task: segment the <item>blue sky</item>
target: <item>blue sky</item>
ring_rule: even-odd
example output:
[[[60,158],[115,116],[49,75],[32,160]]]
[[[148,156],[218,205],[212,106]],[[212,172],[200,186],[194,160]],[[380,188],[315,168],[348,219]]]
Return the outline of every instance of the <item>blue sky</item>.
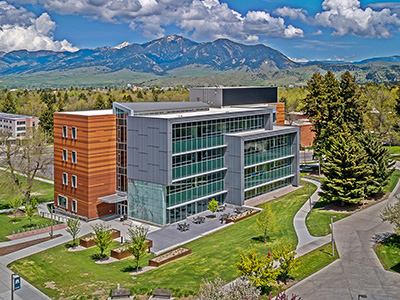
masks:
[[[225,38],[248,44],[261,43],[276,49],[295,60],[339,60],[356,61],[371,57],[400,55],[400,5],[399,1],[377,0],[326,0],[322,1],[310,0],[288,1],[274,0],[41,0],[0,0],[0,51],[6,52],[19,49],[37,50],[74,51],[81,48],[92,48],[104,46],[114,46],[122,42],[141,43],[170,34],[179,34],[199,42]]]

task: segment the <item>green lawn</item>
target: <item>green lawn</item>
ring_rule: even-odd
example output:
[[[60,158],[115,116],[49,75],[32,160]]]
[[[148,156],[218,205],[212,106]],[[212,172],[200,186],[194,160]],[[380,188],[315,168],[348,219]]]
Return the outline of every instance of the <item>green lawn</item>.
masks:
[[[400,170],[398,170],[396,169],[392,174],[389,182],[385,189],[385,192],[392,192],[395,187],[396,186],[398,181],[400,177]]]
[[[335,222],[352,214],[350,213],[341,213],[332,211],[328,211],[323,208],[330,203],[324,202],[320,200],[313,208],[311,212],[307,215],[306,224],[309,231],[311,235],[316,236],[324,236],[331,233],[330,226],[331,216],[336,216],[333,222]],[[383,191],[388,192],[393,191],[400,177],[400,170],[395,170],[391,176],[390,181]]]
[[[15,224],[13,221],[14,221],[14,217],[15,216],[9,217],[5,214],[0,214],[0,242],[6,241],[10,240],[6,238],[6,236],[12,234],[13,231],[17,232],[19,229],[22,233],[22,229],[26,229],[30,227],[31,227],[29,220],[27,217],[18,217],[17,216]],[[46,218],[43,218],[37,215],[34,215],[32,219],[32,226],[50,224],[50,220]]]
[[[400,146],[394,146],[388,147],[390,146],[385,146],[391,154],[400,154]]]
[[[72,253],[67,251],[64,245],[25,258],[11,264],[11,269],[19,273],[28,281],[50,296],[57,299],[62,295],[66,297],[88,296],[100,290],[104,295],[119,282],[122,287],[130,287],[135,294],[148,294],[155,288],[164,288],[173,290],[175,296],[197,294],[202,278],[214,279],[217,275],[229,282],[238,276],[235,264],[239,259],[239,251],[249,249],[250,243],[258,251],[265,255],[272,247],[284,240],[295,246],[298,241],[293,226],[293,217],[308,198],[308,186],[299,189],[285,196],[278,198],[271,202],[271,208],[275,213],[280,227],[279,231],[271,235],[271,240],[266,244],[260,242],[262,236],[255,231],[255,216],[239,222],[224,229],[185,245],[192,250],[192,254],[148,272],[135,276],[135,279],[125,270],[133,265],[131,259],[107,265],[96,265],[90,257],[97,249],[92,249]],[[305,257],[302,264],[302,269],[298,271],[299,278],[303,278],[334,260],[324,247]],[[141,265],[147,265],[147,258],[141,261]],[[312,193],[317,188],[312,184]],[[59,270],[63,270],[62,274]]]
[[[34,183],[32,190],[32,197],[35,197],[38,201],[39,202],[44,202],[53,201],[54,197],[54,188],[53,184],[46,183],[39,181],[35,180]],[[6,202],[6,196],[2,193],[0,191],[0,209],[5,209],[9,208],[9,207]],[[0,176],[3,176],[4,172],[5,171],[0,171]],[[20,177],[23,182],[25,179],[24,177]]]
[[[388,238],[383,242],[383,244],[378,246],[376,252],[382,264],[386,270],[392,271],[400,273],[400,236],[396,235]]]

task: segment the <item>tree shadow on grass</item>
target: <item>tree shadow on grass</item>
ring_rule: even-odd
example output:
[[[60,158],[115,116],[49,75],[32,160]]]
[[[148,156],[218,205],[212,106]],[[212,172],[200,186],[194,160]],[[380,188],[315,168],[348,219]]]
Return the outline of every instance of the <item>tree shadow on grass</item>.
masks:
[[[399,235],[394,234],[386,238],[383,242],[383,245],[392,247],[397,248],[400,250],[400,235]]]
[[[272,241],[273,239],[272,237],[268,236],[267,235],[266,242],[264,242],[264,236],[262,235],[256,237],[252,237],[252,240],[256,242],[264,244]]]
[[[102,255],[99,254],[101,253],[94,253],[96,254],[92,254],[90,257],[94,260],[96,261],[101,260],[103,260],[107,258],[108,258],[108,256],[104,254]]]
[[[400,263],[398,263],[398,264],[392,267],[391,270],[395,272],[400,273]]]
[[[129,265],[121,269],[122,272],[127,272],[131,273],[132,272],[136,272],[137,268],[135,267],[137,266]],[[139,267],[139,271],[143,268]]]

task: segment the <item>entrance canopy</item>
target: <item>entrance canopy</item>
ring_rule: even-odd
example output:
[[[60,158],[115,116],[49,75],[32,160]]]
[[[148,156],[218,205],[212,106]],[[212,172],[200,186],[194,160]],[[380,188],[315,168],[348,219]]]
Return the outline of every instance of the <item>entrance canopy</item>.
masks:
[[[125,201],[127,200],[127,194],[116,194],[118,193],[106,196],[100,197],[96,200],[111,204],[113,204]]]

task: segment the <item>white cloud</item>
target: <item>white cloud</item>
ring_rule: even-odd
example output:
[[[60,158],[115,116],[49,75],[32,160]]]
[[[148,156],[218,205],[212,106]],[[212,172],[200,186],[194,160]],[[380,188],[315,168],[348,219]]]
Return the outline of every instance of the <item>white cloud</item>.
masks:
[[[391,38],[393,30],[400,27],[400,4],[387,2],[386,3],[370,4],[369,7],[362,8],[359,0],[324,0],[322,3],[322,12],[318,13],[314,16],[309,16],[306,10],[299,8],[292,8],[285,6],[274,11],[282,17],[293,19],[298,19],[310,25],[316,26],[320,26],[333,29],[332,35],[340,37],[349,34],[362,37],[377,38]],[[314,35],[319,35],[323,32],[319,30],[311,34]]]
[[[67,40],[58,41],[54,40],[53,35],[56,25],[47,13],[43,13],[41,16],[37,17],[32,13],[23,8],[18,8],[4,1],[0,1],[0,51],[8,52],[14,50],[18,50],[23,49],[31,51],[42,50],[65,51],[74,51],[78,50],[77,48],[72,46]]]
[[[276,9],[275,12],[279,15],[283,17],[287,17],[291,19],[299,19],[306,23],[307,19],[307,15],[308,13],[305,9],[299,8],[293,8],[285,6],[284,7]]]
[[[317,36],[318,35],[322,35],[323,34],[322,30],[318,30],[314,32],[313,31],[312,35]]]
[[[300,59],[289,57],[289,59],[295,62],[300,63],[305,63],[309,62],[309,60],[304,58],[300,58]]]
[[[376,11],[369,7],[365,8],[366,9],[361,8],[360,1],[356,0],[325,0],[322,4],[323,12],[315,14],[314,25],[317,25],[334,29],[333,35],[338,36],[342,36],[348,34],[352,34],[357,36],[375,38],[388,38],[392,36],[392,32],[393,27],[400,27],[400,19],[396,14],[392,13],[390,9],[386,8],[380,11]]]
[[[224,37],[236,40],[254,42],[262,36],[267,37],[292,38],[303,36],[303,31],[299,28],[285,24],[285,20],[280,17],[275,17],[264,11],[250,11],[244,16],[219,0],[10,0],[16,2],[27,1],[43,4],[47,10],[66,15],[71,14],[76,14],[88,16],[108,22],[127,22],[132,29],[140,31],[144,36],[153,38],[164,35],[166,26],[174,25],[193,37],[201,39],[211,39]]]

